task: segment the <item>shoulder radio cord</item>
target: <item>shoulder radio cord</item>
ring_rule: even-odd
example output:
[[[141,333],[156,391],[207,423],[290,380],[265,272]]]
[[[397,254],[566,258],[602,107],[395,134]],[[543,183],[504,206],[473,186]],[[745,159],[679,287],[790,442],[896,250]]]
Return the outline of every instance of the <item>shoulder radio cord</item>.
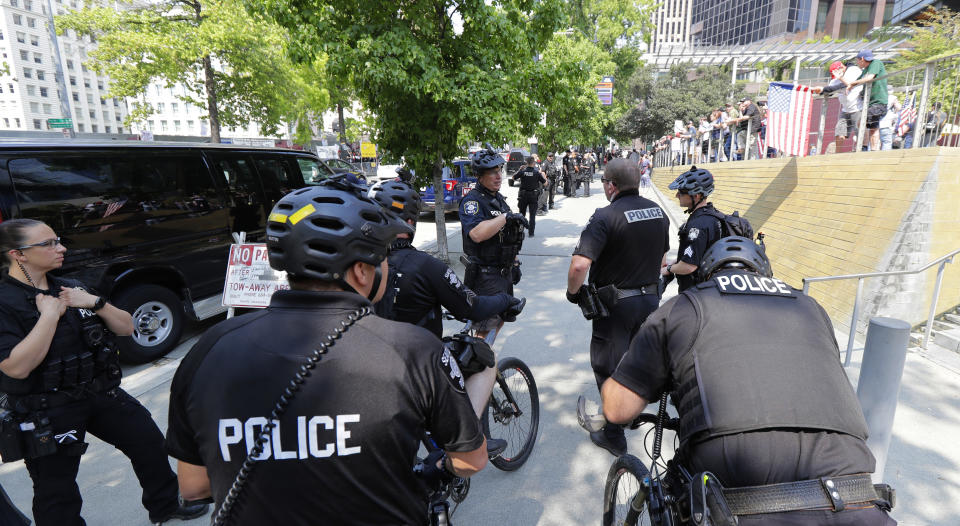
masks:
[[[370,307],[364,306],[350,313],[331,334],[328,334],[302,365],[276,404],[269,418],[244,461],[240,470],[237,475],[214,520],[213,526],[222,526],[228,524],[231,511],[238,500],[256,462],[256,457],[260,456],[265,442],[272,432],[274,425],[285,412],[290,403],[322,357],[348,329],[358,321],[372,312]]]

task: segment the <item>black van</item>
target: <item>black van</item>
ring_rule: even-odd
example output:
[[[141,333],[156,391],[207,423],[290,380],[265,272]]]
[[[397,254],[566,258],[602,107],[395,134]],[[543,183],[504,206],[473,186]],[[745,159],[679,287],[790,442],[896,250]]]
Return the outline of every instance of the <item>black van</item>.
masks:
[[[221,299],[232,232],[245,232],[248,242],[263,242],[266,215],[281,196],[314,180],[324,171],[313,154],[296,150],[185,143],[98,142],[65,141],[40,143],[14,142],[0,143],[0,219],[33,218],[46,222],[59,234],[68,250],[62,270],[56,273],[81,280],[134,316],[135,334],[130,338],[121,338],[121,357],[128,362],[143,363],[163,356],[178,344],[187,317],[198,321],[225,311]]]

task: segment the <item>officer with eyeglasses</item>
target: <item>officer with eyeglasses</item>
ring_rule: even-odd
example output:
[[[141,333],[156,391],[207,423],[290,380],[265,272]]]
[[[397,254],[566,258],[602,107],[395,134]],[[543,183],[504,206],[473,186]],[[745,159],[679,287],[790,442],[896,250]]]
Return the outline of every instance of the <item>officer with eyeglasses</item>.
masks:
[[[639,165],[627,159],[619,158],[610,161],[601,180],[609,205],[596,210],[587,224],[573,253],[568,273],[567,300],[582,306],[600,301],[604,312],[592,314],[592,337],[590,347],[591,364],[599,388],[615,369],[633,337],[649,314],[659,306],[659,271],[669,247],[669,220],[657,204],[639,195]],[[593,442],[616,456],[626,454],[627,446],[623,428],[617,425],[608,425],[602,430],[589,434]]]
[[[84,526],[81,514],[82,499],[76,482],[81,456],[87,449],[85,438],[87,431],[120,450],[130,459],[143,490],[142,501],[152,523],[200,517],[207,512],[207,504],[185,504],[180,501],[176,476],[170,468],[161,433],[146,408],[120,388],[121,372],[114,338],[132,335],[134,328],[131,315],[107,302],[106,298],[90,292],[78,281],[60,278],[49,274],[62,266],[66,249],[49,225],[32,219],[17,219],[0,222],[0,244],[5,268],[0,279],[0,392],[7,394],[0,408],[0,454],[5,464],[23,458],[34,487],[33,518],[38,526]]]

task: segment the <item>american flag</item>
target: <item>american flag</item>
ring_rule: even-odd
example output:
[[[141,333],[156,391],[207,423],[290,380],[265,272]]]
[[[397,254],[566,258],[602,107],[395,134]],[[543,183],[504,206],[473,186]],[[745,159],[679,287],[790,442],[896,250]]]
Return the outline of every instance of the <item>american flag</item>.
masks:
[[[917,115],[915,102],[916,92],[911,95],[910,99],[905,101],[898,115],[898,120],[895,127],[898,136],[902,137],[909,132],[908,131],[910,124],[915,121]]]
[[[126,199],[123,200],[115,201],[111,203],[107,206],[105,211],[103,215],[103,219],[111,215],[119,210],[126,203]]]
[[[769,84],[768,97],[768,107],[770,111],[767,130],[767,138],[768,146],[779,150],[788,155],[807,156],[809,149],[809,137],[808,132],[811,115],[812,97],[809,87],[785,83],[774,82]]]

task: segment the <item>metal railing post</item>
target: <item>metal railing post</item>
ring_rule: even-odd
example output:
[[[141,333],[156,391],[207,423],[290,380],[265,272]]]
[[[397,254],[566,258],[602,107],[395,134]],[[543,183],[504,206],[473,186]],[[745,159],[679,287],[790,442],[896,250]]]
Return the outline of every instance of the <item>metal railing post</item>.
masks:
[[[854,152],[861,152],[864,141],[864,137],[867,131],[866,127],[867,115],[869,106],[870,94],[872,87],[872,81],[862,85],[863,87],[863,94],[862,109],[857,131],[857,139]]]
[[[750,160],[750,148],[752,128],[752,117],[747,119],[747,126],[745,139],[744,150],[744,160]],[[753,143],[756,144],[756,141]]]
[[[827,110],[828,100],[826,96],[821,96],[821,107],[817,141],[817,154],[821,156],[824,152],[823,147],[823,140],[825,128],[826,114]]]
[[[707,162],[710,163],[714,161],[711,161],[711,160],[713,152],[713,143],[712,134],[708,135],[708,141]]]
[[[919,143],[923,142],[925,121],[928,108],[928,100],[932,83],[935,75],[936,62],[926,63],[924,69],[924,77],[916,121],[913,130],[913,141],[912,148],[918,148],[923,146]]]
[[[943,276],[946,264],[951,263],[952,261],[952,257],[940,263],[938,270],[935,287],[932,301],[929,312],[924,338],[922,344],[922,348],[926,350],[932,332],[933,324],[942,283]]]
[[[856,332],[857,322],[860,310],[860,300],[863,288],[864,278],[858,278],[858,283],[853,312],[851,319],[850,327],[844,364],[845,367],[850,365],[851,361]]]

